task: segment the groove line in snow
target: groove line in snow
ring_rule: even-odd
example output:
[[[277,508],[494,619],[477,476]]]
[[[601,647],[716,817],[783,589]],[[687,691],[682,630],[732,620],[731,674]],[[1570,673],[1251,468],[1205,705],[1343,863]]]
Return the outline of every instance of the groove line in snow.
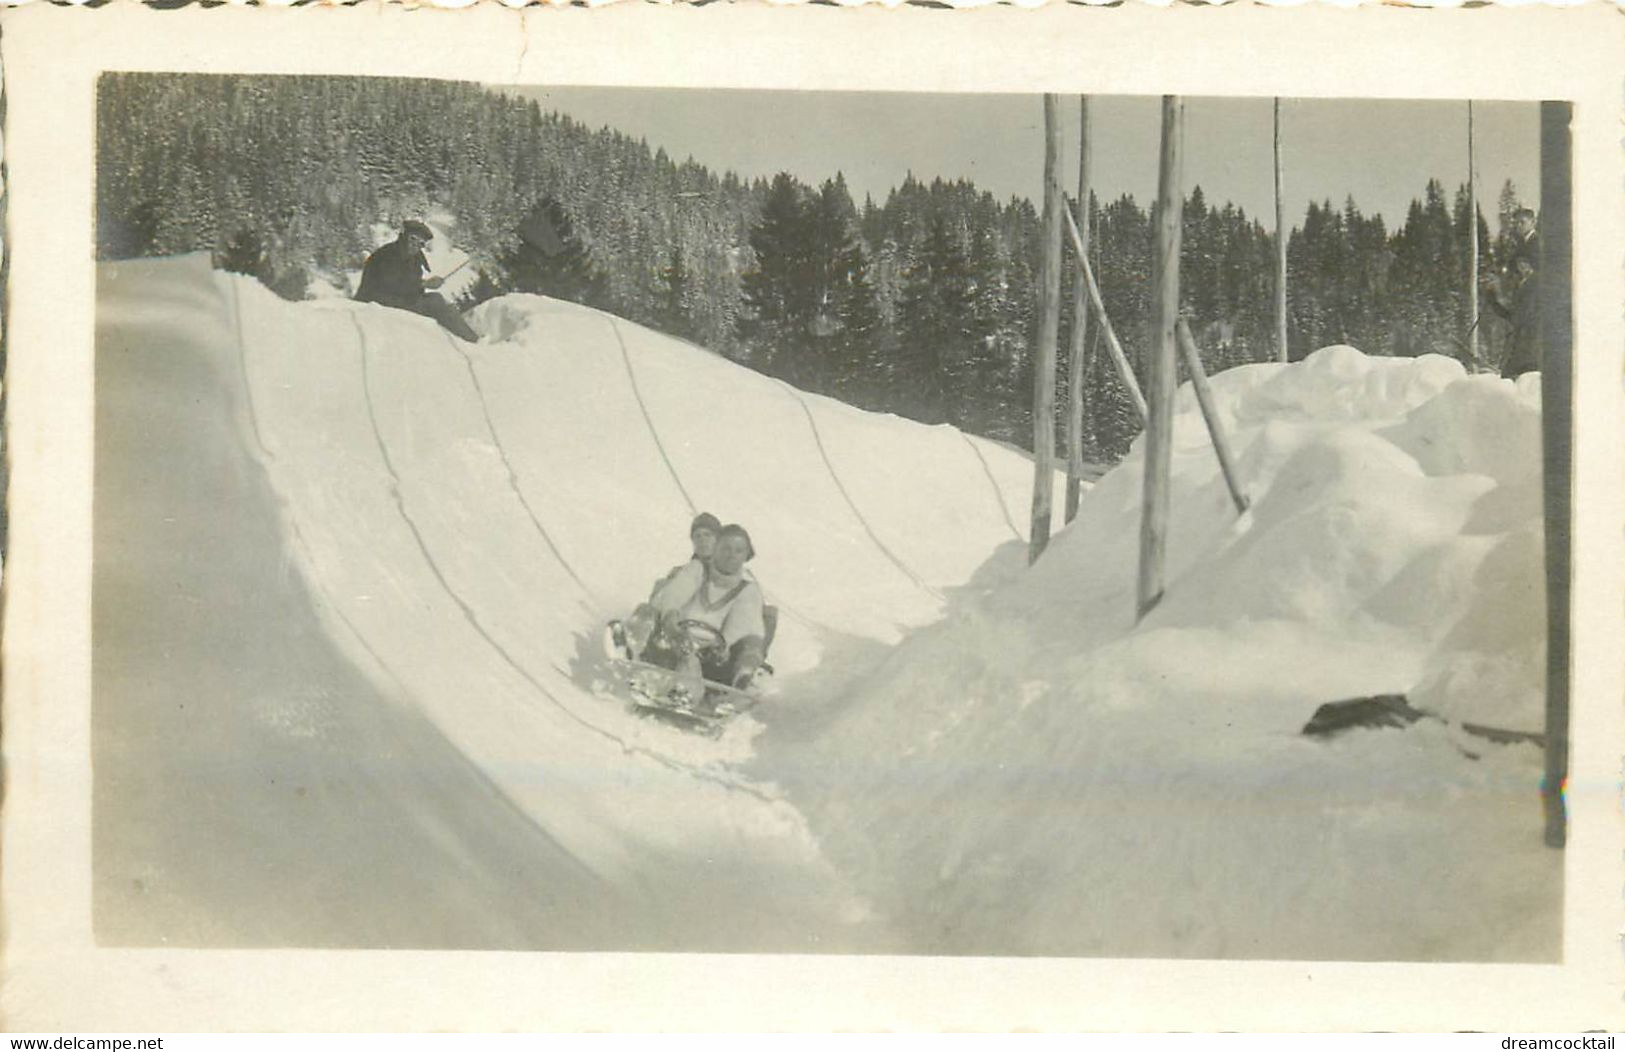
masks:
[[[385,467],[391,476],[390,493],[399,514],[413,537],[423,559],[440,586],[460,610],[465,620],[505,663],[535,689],[537,693],[571,721],[620,747],[624,754],[643,756],[667,769],[716,785],[728,791],[739,792],[771,805],[783,802],[755,788],[672,759],[641,746],[632,745],[614,733],[587,720],[567,706],[504,647],[482,623],[477,612],[450,584],[431,552],[416,522],[408,511],[400,485],[400,478],[379,428],[370,386],[369,344],[359,318],[354,312],[348,312],[358,336],[364,397],[373,435]]]
[[[242,322],[242,305],[237,285],[234,279],[230,282],[237,335],[237,359],[243,387],[244,399],[256,444],[267,462],[275,459],[263,438],[247,365],[248,348],[245,329]],[[347,613],[337,604],[321,603],[313,586],[304,590],[313,607],[319,604],[337,618],[345,630],[372,660],[382,674],[394,683],[399,696],[406,697],[411,693]],[[598,879],[604,878],[572,853],[545,827],[523,809],[518,807],[484,771],[465,757],[459,750],[455,754],[464,760],[472,774],[512,806],[519,817],[586,874]],[[307,565],[314,565],[310,547],[297,523],[288,515],[283,519],[292,536],[291,540],[304,556]]]
[[[649,432],[668,471],[687,505],[690,517],[698,512],[697,506],[684,486],[656,428],[640,390],[627,345],[614,318],[606,314],[600,314],[609,325],[617,341],[634,396]]]
[[[515,469],[497,432],[486,396],[471,355],[450,334],[443,331],[446,342],[462,357],[480,405],[486,428],[493,444],[498,453],[507,476],[509,486],[523,508],[532,525],[556,560],[568,575],[596,606],[601,606],[593,592],[585,583],[562,553],[555,541],[544,526],[520,486]]]
[[[1002,516],[1016,539],[1020,541],[1026,540],[1010,516],[1003,492],[983,453],[970,436],[961,431],[960,436],[976,456],[984,473],[993,489],[995,500]]]
[[[246,362],[247,343],[242,314],[242,307],[237,279],[228,277],[227,282],[232,294],[234,322],[237,334],[238,360],[246,407],[255,443],[266,461],[275,459],[264,441]]]
[[[806,400],[800,391],[780,379],[780,384],[800,406],[807,420],[820,455],[831,478],[847,505],[875,546],[892,564],[918,587],[938,600],[944,599],[942,593],[924,581],[894,553],[881,540],[843,483],[824,444],[816,421]]]
[[[235,357],[238,363],[244,403],[250,424],[250,429],[264,465],[268,465],[276,460],[276,455],[272,453],[265,441],[247,363],[248,350],[238,280],[233,278],[227,281],[232,295],[232,308],[237,335],[237,353]],[[286,580],[294,570],[291,564],[293,553],[288,547],[297,548],[304,558],[307,566],[314,566],[311,550],[298,524],[291,514],[283,514],[280,518],[291,535],[291,546],[285,546],[281,556],[280,575]],[[315,602],[314,583],[307,591]]]
[[[646,425],[667,467],[687,503],[690,515],[697,514],[698,507],[686,490],[673,463],[667,454],[664,444],[639,389],[629,351],[614,318],[601,312],[596,312],[611,326],[619,343],[624,364]],[[780,600],[775,599],[774,603],[781,612],[802,623],[804,627],[828,629],[826,625],[812,619]],[[684,344],[705,353],[713,353],[691,342],[683,339]],[[764,596],[767,590],[763,587]]]

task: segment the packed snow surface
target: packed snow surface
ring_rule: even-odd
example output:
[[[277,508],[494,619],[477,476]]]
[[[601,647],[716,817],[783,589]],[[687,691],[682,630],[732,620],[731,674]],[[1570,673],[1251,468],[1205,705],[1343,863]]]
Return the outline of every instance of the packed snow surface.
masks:
[[[166,337],[243,387],[243,437],[278,498],[288,560],[307,581],[320,628],[390,702],[423,717],[555,846],[637,909],[637,936],[602,936],[604,948],[1430,959],[1551,959],[1560,946],[1561,858],[1539,846],[1539,749],[1465,734],[1462,723],[1539,730],[1544,649],[1537,390],[1465,373],[1449,359],[1383,360],[1333,346],[1298,364],[1246,366],[1212,378],[1251,507],[1237,516],[1188,388],[1180,392],[1166,595],[1145,619],[1134,620],[1141,448],[1102,479],[1034,568],[1025,565],[1032,464],[994,443],[813,397],[686,344],[591,309],[538,297],[506,296],[472,312],[482,343],[465,345],[411,314],[343,301],[287,305],[249,280],[206,273],[187,260],[124,265],[103,283],[104,304],[190,286],[235,328],[227,345],[176,317]],[[686,523],[698,509],[748,526],[760,556],[750,565],[780,614],[778,695],[713,742],[634,718],[612,698],[599,652],[598,627],[646,596],[653,579],[687,555]],[[1321,702],[1399,692],[1432,716],[1405,730],[1356,730],[1325,742],[1298,733]]]
[[[910,936],[943,952],[1306,958],[1550,958],[1558,952],[1561,859],[1541,846],[1538,747],[1493,744],[1460,729],[1463,721],[1538,732],[1543,722],[1544,615],[1537,388],[1465,373],[1450,359],[1387,360],[1332,346],[1295,365],[1250,365],[1213,378],[1220,416],[1237,446],[1250,510],[1236,515],[1189,387],[1181,390],[1175,436],[1167,592],[1148,617],[1134,621],[1142,445],[1098,484],[1040,562],[912,636],[833,699],[803,744],[766,752],[837,868],[862,875],[860,885]],[[1399,692],[1435,716],[1405,730],[1355,730],[1327,743],[1297,733],[1320,702]]]

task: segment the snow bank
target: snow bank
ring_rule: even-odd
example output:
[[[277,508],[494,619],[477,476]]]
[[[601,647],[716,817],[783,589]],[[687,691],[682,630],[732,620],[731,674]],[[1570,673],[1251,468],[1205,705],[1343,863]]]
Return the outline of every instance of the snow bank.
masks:
[[[1461,732],[1461,720],[1531,730],[1541,726],[1544,654],[1537,393],[1494,378],[1469,377],[1450,359],[1386,360],[1333,346],[1298,364],[1247,366],[1213,378],[1219,409],[1236,444],[1251,510],[1235,515],[1189,387],[1179,392],[1167,589],[1160,605],[1138,625],[1133,621],[1143,446],[1098,483],[1038,565],[906,640],[831,710],[815,744],[770,755],[836,864],[865,876],[864,888],[915,937],[948,952],[1403,959],[1547,959],[1558,952],[1560,859],[1540,846],[1537,748],[1494,745]],[[1401,731],[1356,731],[1325,743],[1298,734],[1319,703],[1382,693],[1402,693],[1440,717]]]

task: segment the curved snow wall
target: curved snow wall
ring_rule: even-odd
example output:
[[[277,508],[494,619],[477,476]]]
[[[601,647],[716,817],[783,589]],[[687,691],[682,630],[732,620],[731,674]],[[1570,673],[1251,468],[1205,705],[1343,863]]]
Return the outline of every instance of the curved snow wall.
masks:
[[[387,699],[429,722],[574,865],[620,890],[661,887],[662,918],[626,925],[652,945],[795,948],[791,933],[862,922],[864,907],[842,891],[796,811],[737,769],[759,727],[746,725],[716,744],[640,722],[597,693],[599,626],[647,596],[653,578],[687,556],[687,523],[698,509],[748,526],[759,554],[751,567],[782,612],[773,658],[784,681],[815,666],[827,647],[854,638],[890,643],[940,616],[947,597],[995,558],[1019,562],[1032,475],[1030,461],[993,443],[812,397],[704,351],[588,308],[532,296],[486,303],[471,319],[489,341],[471,347],[412,314],[343,301],[286,304],[249,279],[209,272],[198,257],[104,268],[99,302],[110,337],[135,324],[149,353],[189,354],[221,381],[218,397],[239,403],[235,439],[267,476],[284,545],[280,573],[303,579],[319,630]],[[672,921],[728,900],[738,939],[711,921]],[[728,880],[776,889],[759,910]]]
[[[310,535],[310,572],[360,617],[381,608],[400,616],[423,591],[476,631],[534,678],[575,652],[575,637],[645,598],[655,577],[687,557],[687,522],[700,509],[748,526],[759,554],[750,568],[786,615],[774,653],[782,670],[793,672],[817,662],[820,634],[835,632],[889,641],[941,614],[945,590],[963,585],[1000,545],[1021,541],[1032,467],[1023,457],[945,426],[927,427],[797,391],[704,351],[595,310],[539,297],[513,296],[482,306],[472,320],[493,342],[470,347],[410,313],[347,303],[285,305],[253,282],[222,276],[235,310],[256,430],[295,528]],[[357,590],[348,579],[368,563],[388,588]],[[394,625],[361,635],[390,637],[405,626]]]

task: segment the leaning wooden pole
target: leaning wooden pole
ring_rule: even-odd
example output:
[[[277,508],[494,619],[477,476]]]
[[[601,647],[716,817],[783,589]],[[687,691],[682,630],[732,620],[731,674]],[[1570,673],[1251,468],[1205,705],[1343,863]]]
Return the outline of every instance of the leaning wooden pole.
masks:
[[[1145,442],[1138,598],[1138,615],[1143,618],[1162,598],[1169,514],[1173,412],[1177,380],[1176,327],[1179,311],[1179,265],[1182,219],[1181,134],[1182,105],[1178,96],[1163,97],[1158,200],[1154,226],[1152,322],[1147,401],[1150,418]]]
[[[1469,255],[1467,281],[1468,311],[1468,329],[1466,349],[1469,356],[1468,369],[1476,373],[1481,361],[1479,316],[1480,310],[1478,279],[1480,255],[1476,186],[1473,101],[1467,100],[1467,196],[1469,227]]]
[[[1053,482],[1055,451],[1055,377],[1061,294],[1061,194],[1059,184],[1060,151],[1059,100],[1053,93],[1044,95],[1045,130],[1043,242],[1040,290],[1040,326],[1034,362],[1033,426],[1034,430],[1034,479],[1028,563],[1035,562],[1047,546],[1050,536],[1053,505]]]
[[[1089,171],[1090,145],[1088,96],[1080,96],[1080,138],[1078,188],[1081,234],[1075,246],[1080,262],[1073,287],[1073,323],[1068,370],[1067,455],[1067,478],[1065,498],[1065,521],[1070,523],[1076,515],[1081,499],[1084,464],[1083,443],[1085,392],[1089,371],[1086,360],[1086,340],[1088,325],[1087,285],[1082,260],[1087,259],[1091,220]]]
[[[1095,315],[1100,325],[1120,380],[1134,407],[1142,426],[1148,423],[1147,407],[1133,370],[1105,310],[1099,287],[1086,254],[1080,250],[1084,243],[1070,207],[1063,209],[1066,226],[1075,247],[1079,249],[1080,266]]]
[[[1573,479],[1572,472],[1573,432],[1572,154],[1571,103],[1544,101],[1540,110],[1541,165],[1539,265],[1535,278],[1539,297],[1547,624],[1547,694],[1545,767],[1542,790],[1545,818],[1545,842],[1554,848],[1566,845],[1565,793],[1569,761],[1570,667]]]
[[[1274,101],[1274,175],[1276,224],[1275,315],[1277,361],[1288,362],[1287,321],[1287,253],[1289,232],[1285,223],[1284,184],[1282,152],[1281,101],[1277,96]]]
[[[1218,413],[1217,406],[1207,379],[1198,348],[1185,319],[1181,317],[1177,324],[1177,335],[1181,351],[1224,478],[1238,513],[1244,513],[1250,504],[1241,486],[1232,451]]]

